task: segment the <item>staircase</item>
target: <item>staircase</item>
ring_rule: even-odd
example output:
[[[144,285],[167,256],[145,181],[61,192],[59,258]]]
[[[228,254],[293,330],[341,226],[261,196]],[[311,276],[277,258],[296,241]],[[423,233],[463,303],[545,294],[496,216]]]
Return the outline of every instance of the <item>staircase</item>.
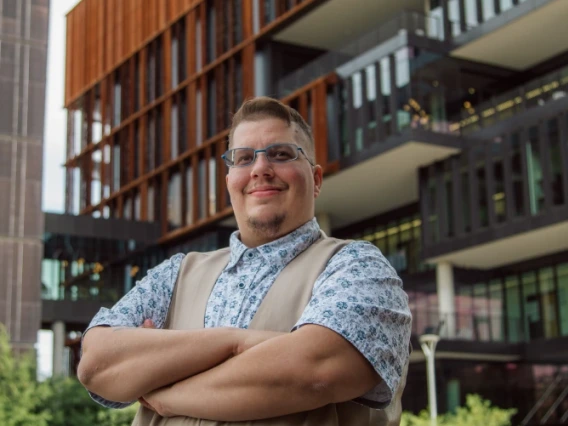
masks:
[[[559,368],[555,376],[545,389],[533,408],[531,409],[519,425],[520,426],[535,426],[539,425],[554,426],[568,425],[568,370]]]

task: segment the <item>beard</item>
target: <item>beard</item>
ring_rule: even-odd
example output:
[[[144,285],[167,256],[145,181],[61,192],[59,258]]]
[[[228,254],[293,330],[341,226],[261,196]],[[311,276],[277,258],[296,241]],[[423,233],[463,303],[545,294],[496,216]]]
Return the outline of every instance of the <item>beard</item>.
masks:
[[[255,234],[264,236],[269,237],[279,235],[280,229],[286,218],[286,214],[278,214],[268,219],[263,220],[251,217],[247,217],[247,225]]]

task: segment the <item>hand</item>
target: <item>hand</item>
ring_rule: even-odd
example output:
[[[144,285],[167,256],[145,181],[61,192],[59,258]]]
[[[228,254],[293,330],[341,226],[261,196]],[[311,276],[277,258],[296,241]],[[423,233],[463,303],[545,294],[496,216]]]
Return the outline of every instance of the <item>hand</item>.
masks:
[[[140,328],[155,329],[156,327],[152,320],[150,319],[146,319],[141,326],[138,327]]]
[[[168,386],[163,388],[153,391],[148,394],[141,397],[138,400],[144,407],[155,412],[159,415],[163,417],[173,417],[174,413],[170,412],[166,407],[165,403],[166,397],[166,393],[172,386]]]
[[[260,330],[252,330],[248,329],[246,330],[242,330],[238,338],[238,343],[236,347],[234,355],[238,355],[251,348],[272,338],[284,335],[289,333]]]

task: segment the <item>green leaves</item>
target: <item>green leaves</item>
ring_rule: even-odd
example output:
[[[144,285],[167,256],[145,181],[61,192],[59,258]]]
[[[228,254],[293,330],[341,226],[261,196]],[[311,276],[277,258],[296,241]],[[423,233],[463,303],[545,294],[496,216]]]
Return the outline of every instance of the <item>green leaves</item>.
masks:
[[[492,407],[490,401],[484,400],[478,395],[466,395],[466,407],[458,407],[455,414],[451,413],[440,415],[437,420],[437,426],[469,426],[473,425],[494,426],[510,426],[512,416],[516,414],[516,409],[504,409],[497,407]],[[405,412],[402,417],[401,426],[431,426],[428,410],[423,410],[419,415],[415,415]]]
[[[0,426],[75,426],[79,425],[86,426],[104,425],[109,426],[130,426],[138,407],[136,404],[123,410],[113,410],[107,409],[95,403],[81,384],[74,378],[53,378],[40,383],[36,379],[36,373],[35,360],[31,354],[20,356],[14,356],[11,349],[6,331],[0,323]]]

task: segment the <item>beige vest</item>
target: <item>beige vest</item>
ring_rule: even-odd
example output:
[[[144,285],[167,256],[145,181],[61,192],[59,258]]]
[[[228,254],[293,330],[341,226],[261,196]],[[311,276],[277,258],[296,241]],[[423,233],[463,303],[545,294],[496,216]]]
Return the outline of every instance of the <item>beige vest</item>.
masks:
[[[314,283],[325,268],[330,258],[349,242],[325,237],[325,235],[285,267],[272,285],[251,322],[248,328],[253,329],[289,332],[300,317],[311,297]],[[132,426],[224,426],[228,425],[253,426],[399,426],[401,411],[401,398],[406,379],[407,364],[400,385],[390,405],[383,410],[375,410],[353,402],[330,404],[316,410],[262,420],[239,422],[220,422],[184,417],[163,418],[142,406],[136,416]],[[218,278],[228,263],[230,254],[228,248],[213,252],[188,254],[182,263],[168,314],[168,318],[164,328],[177,329],[190,329],[203,328],[206,306],[211,292]]]

